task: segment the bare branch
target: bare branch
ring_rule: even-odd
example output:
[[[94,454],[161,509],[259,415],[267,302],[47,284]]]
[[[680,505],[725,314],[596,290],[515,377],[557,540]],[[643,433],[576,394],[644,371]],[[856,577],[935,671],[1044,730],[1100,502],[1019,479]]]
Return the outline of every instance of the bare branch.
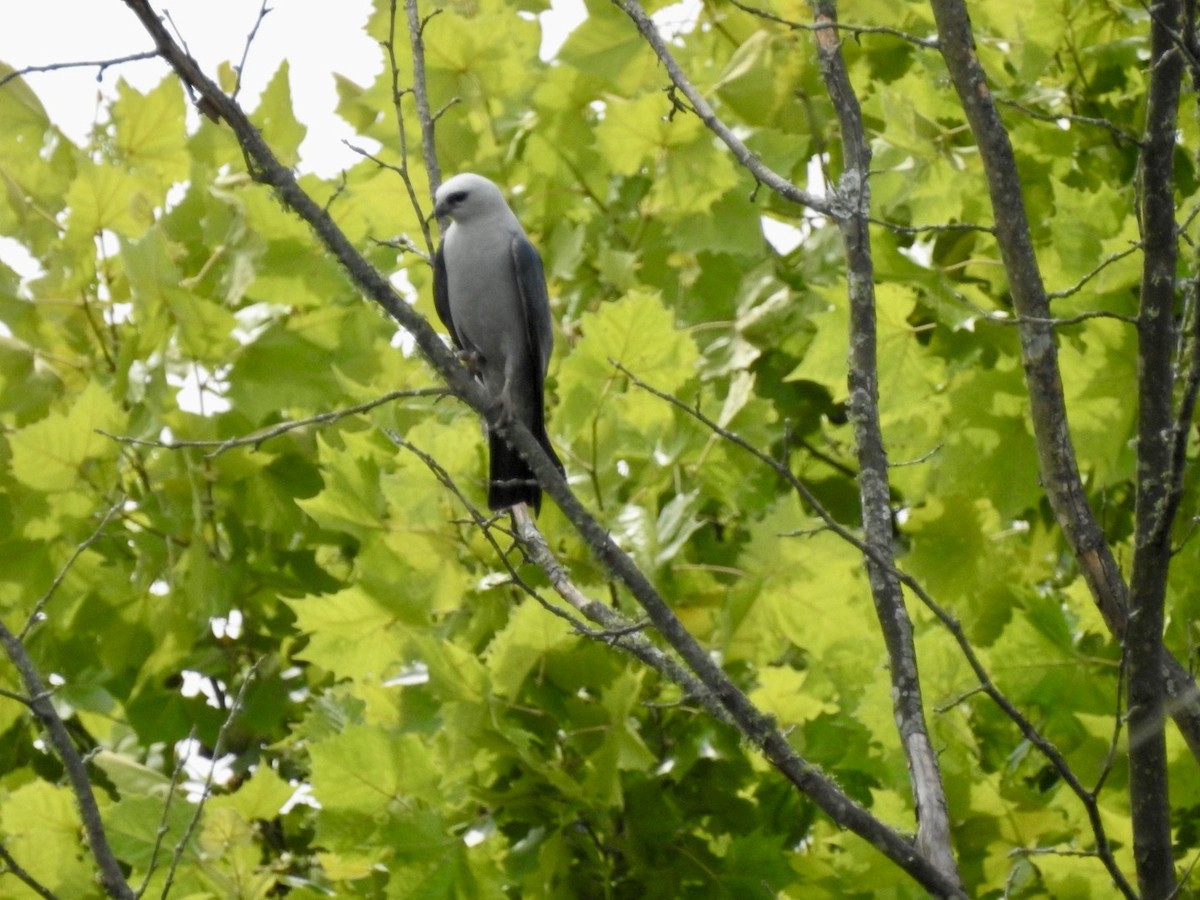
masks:
[[[397,0],[391,0],[390,5],[389,32],[385,45],[389,60],[391,75],[392,101],[400,147],[401,166],[386,166],[400,175],[412,207],[419,221],[428,255],[433,253],[433,240],[426,214],[410,173],[409,162],[408,136],[403,109],[403,98],[406,92],[400,88],[400,72],[395,49],[397,21]]]
[[[433,387],[393,391],[381,397],[344,409],[327,412],[303,419],[287,421],[251,434],[227,439],[223,441],[209,440],[176,440],[164,441],[116,435],[97,428],[97,433],[121,443],[170,450],[178,450],[190,448],[211,449],[204,457],[210,460],[234,448],[250,446],[257,450],[266,442],[291,431],[316,425],[325,425],[369,410],[401,398],[449,396],[449,389]]]
[[[1070,113],[1053,113],[1039,110],[1014,100],[997,98],[997,102],[1015,109],[1028,117],[1041,121],[1057,123],[1063,121],[1104,129],[1109,132],[1120,142],[1137,146],[1141,146],[1141,141],[1137,136],[1125,131],[1106,119],[1079,115]]]
[[[111,59],[58,63],[30,66],[11,72],[0,78],[0,88],[15,79],[24,77],[29,74],[50,72],[78,68],[98,68],[97,81],[101,80],[107,68],[131,62],[154,59],[159,56],[158,51],[147,51]]]
[[[21,640],[0,621],[0,641],[8,657],[20,674],[30,699],[28,706],[47,732],[52,746],[64,768],[79,809],[89,849],[99,869],[99,880],[105,892],[115,900],[135,900],[135,895],[126,881],[119,862],[111,849],[83,758],[77,750],[63,721],[51,702],[46,687]]]
[[[249,668],[236,695],[229,707],[228,714],[219,729],[210,757],[213,764],[207,773],[199,799],[196,804],[193,814],[175,847],[164,883],[161,896],[165,899],[169,896],[178,866],[181,861],[187,845],[199,824],[206,803],[211,794],[216,768],[216,764],[223,754],[228,731],[237,715],[244,707],[245,696],[249,686],[255,677],[264,659],[260,656]]]
[[[435,138],[435,125],[442,112],[438,112],[437,116],[431,115],[428,97],[425,67],[424,28],[430,19],[420,20],[417,0],[404,0],[412,55],[413,75],[413,93],[421,126],[423,156],[432,196],[441,182],[441,171],[437,156]]]
[[[1137,325],[1137,317],[1103,310],[1093,310],[1066,317],[1034,317],[1018,315],[1014,316],[999,312],[990,312],[961,294],[954,294],[955,299],[972,309],[981,319],[991,324],[1002,326],[1013,326],[1034,325],[1052,328],[1060,328],[1078,324],[1094,319],[1106,319],[1118,321],[1133,325]]]
[[[840,122],[845,167],[836,187],[837,206],[845,212],[836,219],[842,238],[846,261],[850,320],[849,347],[849,411],[859,466],[858,481],[865,542],[874,551],[867,556],[867,572],[880,629],[887,647],[893,712],[909,770],[917,817],[917,844],[949,881],[961,883],[952,843],[948,805],[936,753],[928,734],[912,626],[895,572],[893,530],[887,456],[880,422],[874,265],[869,230],[871,152],[867,142],[859,101],[849,78],[836,29],[836,6],[832,0],[816,0],[814,7],[818,53],[826,88]]]
[[[879,34],[895,37],[925,49],[938,49],[937,38],[924,38],[901,30],[883,26],[831,23],[824,25],[816,25],[787,19],[767,10],[736,0],[731,0],[732,5],[756,17],[800,31],[814,31],[824,28],[831,28],[853,35],[856,39],[863,34]]]
[[[711,106],[686,76],[670,52],[653,22],[639,3],[634,0],[614,0],[615,4],[632,20],[664,66],[675,89],[682,93],[697,116],[730,150],[738,161],[760,182],[784,199],[832,217],[839,214],[835,204],[826,199],[802,190],[770,168],[739,139],[733,131],[719,119]]]
[[[1165,898],[1176,889],[1172,844],[1164,715],[1166,694],[1161,676],[1165,652],[1162,639],[1165,622],[1165,603],[1171,554],[1170,535],[1180,495],[1172,490],[1175,428],[1173,355],[1178,341],[1174,316],[1176,267],[1178,256],[1174,169],[1179,98],[1184,74],[1184,57],[1177,39],[1184,20],[1182,0],[1156,0],[1151,11],[1151,54],[1145,128],[1140,170],[1140,217],[1144,254],[1139,310],[1137,463],[1133,561],[1129,595],[1129,619],[1123,643],[1128,675],[1130,805],[1133,824],[1134,853],[1140,890],[1146,898]]]
[[[94,530],[86,539],[77,545],[44,594],[34,605],[21,631],[16,637],[23,642],[36,624],[42,620],[45,607],[59,588],[76,561],[87,550],[101,537],[110,520],[123,508],[126,498],[122,497],[107,510]]]
[[[232,96],[235,100],[238,96],[243,85],[243,76],[249,53],[261,25],[267,14],[272,11],[267,5],[270,0],[263,0],[253,26],[247,37],[244,45],[241,59],[236,69],[236,80]]]
[[[172,807],[176,792],[184,770],[186,759],[180,755],[173,770],[171,779],[164,803],[159,825],[155,833],[155,840],[143,880],[136,893],[137,898],[143,897],[148,888],[152,876],[157,867],[159,857],[165,837],[169,832],[169,814]],[[187,736],[189,742],[195,739],[196,730],[194,725]]]
[[[995,230],[993,226],[988,226],[971,223],[940,223],[905,225],[871,216],[869,221],[873,224],[878,225],[898,234],[913,235],[932,233],[963,232],[967,231],[994,234]]]
[[[21,881],[28,887],[46,900],[58,900],[57,896],[34,878],[30,873],[20,866],[12,855],[2,843],[0,843],[0,859],[5,865],[5,870],[13,875]]]
[[[1137,252],[1142,249],[1142,242],[1135,242],[1129,247],[1108,256],[1072,286],[1056,291],[1052,291],[1047,294],[1047,299],[1052,300],[1064,298],[1080,291],[1085,285],[1111,265]],[[1135,317],[1118,317],[1129,321],[1136,322]]]

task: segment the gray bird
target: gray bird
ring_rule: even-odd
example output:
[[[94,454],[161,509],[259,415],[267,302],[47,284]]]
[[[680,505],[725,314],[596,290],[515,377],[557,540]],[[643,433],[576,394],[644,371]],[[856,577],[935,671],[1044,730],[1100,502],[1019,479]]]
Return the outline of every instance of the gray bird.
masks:
[[[433,259],[435,308],[456,346],[495,402],[500,404],[505,416],[526,425],[559,469],[563,468],[546,435],[544,415],[544,381],[552,345],[552,330],[548,296],[541,260],[495,183],[477,174],[461,173],[444,182],[436,192],[435,216],[453,219]],[[490,463],[488,505],[495,511],[524,502],[538,512],[542,493],[528,464],[501,436],[488,430]]]

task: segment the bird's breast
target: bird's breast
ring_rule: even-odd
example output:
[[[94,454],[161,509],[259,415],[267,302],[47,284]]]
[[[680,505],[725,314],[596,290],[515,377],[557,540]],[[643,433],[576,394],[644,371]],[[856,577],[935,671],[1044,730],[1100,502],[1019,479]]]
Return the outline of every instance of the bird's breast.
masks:
[[[459,233],[448,235],[444,252],[446,266],[448,299],[452,318],[460,335],[487,359],[497,363],[511,353],[520,351],[525,339],[519,292],[515,281],[511,251],[511,236],[498,229],[480,234]]]

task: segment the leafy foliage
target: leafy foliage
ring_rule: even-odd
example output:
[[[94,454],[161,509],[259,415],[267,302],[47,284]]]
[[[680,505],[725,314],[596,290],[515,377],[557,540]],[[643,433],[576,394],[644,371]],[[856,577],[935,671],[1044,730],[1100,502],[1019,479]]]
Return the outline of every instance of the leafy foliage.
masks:
[[[501,530],[475,527],[462,504],[484,505],[483,442],[470,410],[417,392],[364,412],[237,443],[236,438],[436,381],[296,221],[248,177],[233,137],[208,119],[188,128],[183,89],[170,76],[146,95],[124,84],[86,146],[73,145],[45,115],[31,78],[0,87],[0,233],[21,243],[43,270],[27,281],[0,264],[0,617],[15,632],[39,612],[26,644],[91,765],[106,827],[133,884],[186,897],[781,897],[920,896],[918,888],[861,840],[839,831],[723,726],[638,662],[573,632],[516,585],[507,565],[550,604],[557,602]],[[846,402],[847,285],[838,240],[829,223],[762,191],[677,99],[628,19],[598,1],[552,62],[537,61],[537,22],[500,0],[449,4],[423,31],[442,168],[478,171],[513,189],[514,207],[546,259],[558,331],[548,390],[550,428],[576,490],[673,603],[678,614],[806,756],[887,824],[911,831],[914,811],[862,560],[757,459],[630,382],[613,361],[786,463],[843,524],[860,518]],[[990,225],[979,163],[937,53],[895,34],[864,32],[843,45],[872,140],[882,422],[893,463],[892,488],[903,566],[957,616],[995,680],[1091,785],[1108,772],[1099,807],[1122,868],[1133,870],[1122,746],[1111,763],[1121,658],[1059,536],[1040,487],[1005,279],[995,246],[980,230],[889,227]],[[972,3],[982,58],[1005,105],[1046,281],[1059,315],[1133,312],[1139,275],[1136,259],[1113,259],[1134,240],[1134,142],[1144,109],[1147,12],[1138,3]],[[1104,897],[1111,889],[1080,803],[1013,725],[985,698],[947,630],[914,602],[921,669],[964,876],[972,896]],[[715,3],[674,40],[679,62],[760,157],[797,182],[839,169],[839,136],[807,32]],[[1080,466],[1119,557],[1127,556],[1132,511],[1134,332],[1125,321],[1087,318],[1057,331]],[[59,897],[98,895],[80,846],[78,814],[32,718],[17,701],[0,698],[0,844]],[[420,219],[395,171],[364,159],[339,181],[303,183],[384,271],[404,270],[427,316],[433,314],[424,262],[385,243],[398,234],[420,241]],[[340,114],[426,190],[428,176],[400,141],[389,68],[370,86],[339,80]],[[1185,659],[1195,642],[1198,543],[1182,530],[1171,585],[1168,646]],[[539,524],[578,586],[637,615],[549,504]],[[253,113],[266,139],[291,164],[302,140],[284,63]],[[853,22],[930,36],[931,15],[918,3],[859,2],[844,12]],[[1200,807],[1193,761],[1172,733],[1172,797],[1181,811]],[[390,33],[392,6],[380,0],[367,28],[411,72],[407,35]],[[764,237],[763,216],[799,228],[801,247],[781,253]],[[1181,858],[1200,849],[1193,816],[1181,814],[1174,835]],[[1181,146],[1179,205],[1191,208],[1199,185]],[[387,431],[435,459],[460,495]],[[410,142],[421,126],[407,95],[399,109]],[[778,0],[772,14],[806,22],[805,5]],[[4,896],[35,896],[11,874],[2,875]],[[192,822],[208,768],[216,791]],[[0,688],[21,694],[15,671],[0,666]],[[193,745],[220,760],[179,762]],[[1195,122],[1184,117],[1183,145],[1196,145]]]

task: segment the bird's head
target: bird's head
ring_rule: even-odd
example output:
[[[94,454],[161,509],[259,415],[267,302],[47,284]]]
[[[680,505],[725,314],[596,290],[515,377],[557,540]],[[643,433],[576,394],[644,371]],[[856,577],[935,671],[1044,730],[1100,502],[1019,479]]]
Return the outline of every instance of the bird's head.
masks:
[[[473,173],[461,173],[445,181],[437,190],[435,196],[435,214],[439,219],[449,217],[459,224],[508,210],[507,204],[499,188],[489,179]]]

